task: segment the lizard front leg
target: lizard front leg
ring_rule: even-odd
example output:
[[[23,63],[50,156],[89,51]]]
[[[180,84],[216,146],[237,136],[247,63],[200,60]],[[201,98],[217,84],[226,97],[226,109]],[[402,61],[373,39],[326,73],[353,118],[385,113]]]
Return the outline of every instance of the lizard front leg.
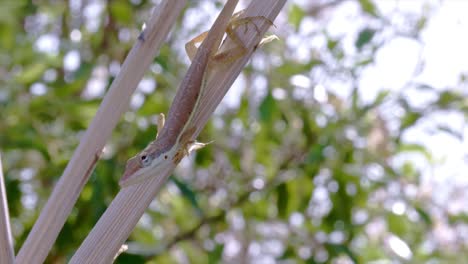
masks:
[[[158,117],[157,124],[157,130],[156,139],[158,139],[158,137],[163,128],[165,124],[165,115],[162,113],[160,113]]]
[[[204,143],[191,139],[196,130],[196,129],[195,125],[185,131],[181,136],[180,139],[180,144],[181,146],[175,154],[173,159],[174,163],[179,163],[182,159],[184,157],[189,155],[192,151],[200,149],[213,142]]]

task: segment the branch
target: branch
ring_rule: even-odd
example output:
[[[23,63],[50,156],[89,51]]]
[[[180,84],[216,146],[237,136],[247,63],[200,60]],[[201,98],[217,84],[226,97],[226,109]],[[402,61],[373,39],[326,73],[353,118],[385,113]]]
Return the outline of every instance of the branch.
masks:
[[[5,186],[4,182],[4,178],[2,170],[1,155],[0,157],[0,216],[0,258],[1,262],[6,264],[10,264],[14,263],[14,259],[13,240],[10,227],[8,207]]]
[[[111,86],[94,118],[62,175],[33,228],[19,252],[16,260],[18,264],[43,263],[65,222],[96,163],[103,147],[120,118],[121,114],[127,110],[131,96],[166,37],[171,27],[185,4],[185,0],[167,0],[159,5],[147,24],[144,36],[137,41],[128,55],[119,74]]]

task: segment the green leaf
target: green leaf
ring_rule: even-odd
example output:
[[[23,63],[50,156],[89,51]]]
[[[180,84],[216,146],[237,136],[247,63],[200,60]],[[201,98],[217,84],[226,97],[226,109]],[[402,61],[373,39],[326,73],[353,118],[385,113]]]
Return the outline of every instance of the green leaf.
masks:
[[[131,22],[132,20],[132,9],[130,4],[126,1],[111,1],[110,3],[110,7],[111,15],[118,21],[122,23],[127,24]]]
[[[17,131],[17,133],[12,133],[5,137],[0,137],[0,144],[6,149],[32,149],[37,151],[41,153],[44,158],[48,161],[52,160],[51,159],[50,155],[46,146],[44,142],[37,137],[33,135],[26,135],[31,132]]]
[[[179,189],[181,192],[183,197],[190,202],[191,205],[195,208],[196,212],[200,215],[202,214],[202,211],[199,204],[198,203],[196,194],[189,185],[181,181],[174,177],[171,177],[171,179]]]
[[[357,115],[361,116],[363,115],[370,110],[374,109],[380,106],[388,96],[390,93],[390,91],[386,90],[382,91],[380,91],[375,100],[371,103],[363,107],[359,114]]]
[[[118,256],[120,257],[117,258],[115,263],[122,264],[141,263],[147,263],[147,258],[145,258],[145,256],[138,255],[126,253],[125,252],[122,254]]]
[[[418,144],[413,144],[407,143],[409,144],[400,144],[398,147],[397,153],[402,152],[415,152],[419,153],[423,155],[429,160],[431,160],[432,157],[430,152],[422,145]]]
[[[314,144],[316,145],[312,146],[307,156],[306,163],[311,163],[309,164],[317,163],[321,162],[323,159],[323,151],[326,146],[321,144]]]
[[[460,213],[456,215],[448,215],[448,221],[451,225],[455,224],[459,222],[465,223],[468,222],[468,214],[466,213]]]
[[[436,103],[439,107],[443,108],[447,108],[454,104],[456,102],[463,100],[463,96],[455,92],[451,91],[445,91],[441,93],[440,92],[439,98]]]
[[[344,254],[348,256],[353,262],[354,263],[358,263],[356,256],[350,249],[348,246],[344,245],[341,245],[328,243],[327,242],[326,247],[332,256],[338,256],[342,254]]]
[[[378,17],[376,10],[376,8],[372,0],[359,0],[360,6],[361,4],[361,9],[365,12],[375,17]]]
[[[454,130],[454,129],[446,125],[438,125],[437,128],[438,129],[443,132],[445,132],[456,138],[461,141],[464,139],[463,132]]]
[[[44,72],[47,68],[48,66],[42,62],[36,62],[32,64],[27,66],[16,76],[16,80],[20,83],[27,84],[29,84],[39,79],[40,77]]]
[[[280,183],[282,184],[278,185],[276,189],[277,193],[277,205],[278,213],[281,218],[283,218],[287,217],[288,205],[289,198],[289,194],[287,186],[285,183]]]
[[[409,230],[411,230],[413,226],[406,217],[407,216],[401,216],[391,213],[387,213],[386,218],[388,223],[388,227],[390,232],[395,234],[398,236],[403,236],[409,232]]]
[[[224,248],[224,244],[219,244],[217,243],[214,249],[215,250],[210,251],[209,255],[208,256],[208,262],[209,264],[220,263],[220,262],[222,259]]]
[[[401,124],[401,128],[400,128],[402,131],[407,128],[413,126],[422,116],[422,114],[418,112],[410,111],[402,117]]]
[[[355,43],[355,46],[359,49],[361,49],[367,44],[371,41],[376,32],[375,30],[368,28],[364,28],[366,29],[361,30]]]
[[[8,27],[0,25],[0,47],[2,47],[2,49],[12,49],[16,45],[15,40],[15,31],[13,27]]]
[[[269,92],[265,98],[263,100],[259,107],[260,117],[261,122],[269,123],[272,121],[274,113],[276,112],[277,108],[276,101],[273,97],[271,93]]]
[[[421,16],[417,22],[417,29],[420,30],[424,29],[427,25],[428,21],[428,17],[424,16]]]
[[[430,214],[423,209],[424,208],[419,207],[415,207],[416,210],[419,215],[426,225],[427,224],[428,226],[432,226],[432,220]]]
[[[363,60],[358,61],[355,65],[356,66],[366,66],[374,62],[374,58],[370,57],[372,58],[368,58]]]
[[[289,23],[291,23],[294,27],[296,31],[299,29],[300,24],[302,20],[306,15],[303,9],[298,6],[299,5],[293,4],[289,11],[288,17],[289,19]]]
[[[305,64],[299,63],[296,61],[288,61],[284,62],[281,66],[277,67],[275,71],[281,76],[289,76],[297,74],[302,74],[310,71],[314,66],[322,64],[322,61],[318,60],[311,59],[308,63]]]
[[[12,179],[8,174],[6,170],[5,173],[5,178],[6,194],[8,198],[9,210],[10,216],[13,217],[18,217],[22,211],[23,210],[23,206],[21,200],[22,196],[21,187],[21,181],[17,179]]]
[[[282,260],[286,260],[290,258],[294,258],[296,254],[296,249],[291,247],[288,247],[280,257],[279,259]]]
[[[94,66],[90,63],[86,62],[82,62],[80,65],[80,66],[74,74],[75,79],[88,79],[90,76]]]
[[[27,2],[26,0],[2,0],[2,8],[0,8],[0,24],[8,24],[12,25],[18,21],[18,15],[23,7],[26,6]]]
[[[340,42],[340,40],[333,39],[329,38],[327,41],[327,48],[330,50],[334,50]]]
[[[432,92],[435,90],[433,87],[427,84],[421,83],[415,83],[413,86],[414,88],[423,92],[427,91]]]

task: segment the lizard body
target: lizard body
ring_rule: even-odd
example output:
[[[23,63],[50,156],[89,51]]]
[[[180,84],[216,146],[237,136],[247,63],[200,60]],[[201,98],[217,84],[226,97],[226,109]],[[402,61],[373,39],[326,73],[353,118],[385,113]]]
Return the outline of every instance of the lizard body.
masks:
[[[119,184],[124,187],[146,179],[152,175],[149,171],[155,170],[166,164],[168,159],[172,159],[177,164],[188,150],[189,139],[196,129],[190,121],[194,113],[197,108],[205,86],[208,65],[211,59],[218,50],[219,46],[230,21],[238,0],[228,0],[226,4],[203,42],[199,48],[188,71],[179,88],[169,111],[167,121],[158,135],[155,141],[151,142],[145,149],[135,156],[127,161],[126,168],[124,174],[120,180]],[[204,144],[198,143],[200,147]]]

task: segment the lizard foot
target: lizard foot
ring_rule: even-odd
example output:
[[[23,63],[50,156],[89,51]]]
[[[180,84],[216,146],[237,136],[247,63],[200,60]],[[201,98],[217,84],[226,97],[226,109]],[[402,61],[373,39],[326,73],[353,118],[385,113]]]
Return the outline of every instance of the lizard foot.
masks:
[[[182,159],[183,157],[187,156],[193,151],[199,150],[207,145],[212,143],[213,141],[206,143],[199,142],[195,140],[187,142],[176,154],[175,154],[173,159],[174,163],[179,163]]]

